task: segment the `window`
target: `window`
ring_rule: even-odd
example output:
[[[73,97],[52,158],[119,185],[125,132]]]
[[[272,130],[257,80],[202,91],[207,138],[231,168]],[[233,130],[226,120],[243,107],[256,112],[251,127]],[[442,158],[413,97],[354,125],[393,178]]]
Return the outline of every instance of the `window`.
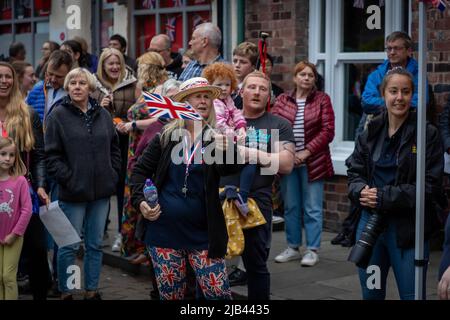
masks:
[[[330,95],[335,113],[335,138],[332,145],[332,157],[336,174],[346,175],[346,168],[344,162],[354,148],[355,130],[359,123],[361,113],[360,96],[363,91],[368,74],[382,62],[386,57],[384,50],[384,38],[393,31],[401,30],[408,31],[407,15],[408,0],[390,1],[368,0],[363,1],[345,0],[309,0],[310,9],[309,60],[317,65],[325,81],[325,91]],[[376,5],[380,10],[380,28],[368,29],[367,20],[372,14],[367,12],[367,8],[372,5]],[[360,8],[357,4],[362,4],[364,8]]]
[[[19,41],[23,43],[27,49],[26,60],[36,66],[40,56],[40,49],[44,41],[48,40],[49,36],[49,31],[48,24],[51,4],[51,0],[0,0],[0,43],[8,45],[4,45],[0,46],[0,55],[9,56],[9,45],[11,42]]]
[[[172,40],[172,51],[176,52],[182,48],[187,48],[190,37],[195,26],[204,22],[211,21],[211,0],[136,0],[133,2],[134,8],[132,8],[133,21],[131,34],[135,37],[134,48],[130,48],[133,55],[137,57],[144,53],[148,47],[151,39],[155,34],[166,33]]]

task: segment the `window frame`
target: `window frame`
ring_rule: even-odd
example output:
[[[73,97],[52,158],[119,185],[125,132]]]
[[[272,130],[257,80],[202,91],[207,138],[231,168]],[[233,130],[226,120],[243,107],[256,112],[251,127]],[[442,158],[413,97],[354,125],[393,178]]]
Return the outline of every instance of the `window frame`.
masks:
[[[0,25],[11,25],[11,30],[12,42],[16,42],[16,37],[19,33],[16,32],[16,26],[20,24],[31,23],[31,32],[30,30],[31,38],[31,48],[26,47],[27,53],[27,59],[32,65],[36,65],[40,57],[40,51],[36,47],[36,23],[42,22],[46,22],[50,25],[50,15],[39,17],[41,16],[35,16],[35,0],[30,1],[31,5],[31,16],[24,18],[16,18],[16,10],[14,1],[11,2],[11,19],[4,20],[0,20]],[[29,58],[31,55],[31,59]]]
[[[177,7],[159,8],[160,2],[161,1],[157,0],[156,4],[154,9],[135,9],[135,1],[131,1],[130,5],[131,13],[131,33],[132,37],[136,37],[136,18],[140,16],[153,15],[155,16],[156,30],[156,34],[161,33],[161,15],[179,13],[182,15],[183,27],[183,47],[188,48],[189,39],[191,35],[188,31],[188,13],[200,11],[211,11],[211,17],[214,23],[214,13],[218,9],[214,10],[215,6],[215,1],[211,1],[211,4],[199,5],[188,6],[184,0],[182,6]],[[136,55],[136,42],[134,45],[129,48],[131,57]]]
[[[323,74],[325,82],[324,91],[329,94],[332,102],[335,115],[335,137],[330,147],[333,164],[336,175],[346,175],[347,169],[345,165],[345,161],[352,152],[354,148],[354,141],[344,140],[344,113],[345,109],[344,104],[345,98],[344,94],[345,86],[344,80],[346,63],[381,63],[386,59],[386,55],[384,51],[376,52],[342,52],[343,34],[343,0],[309,0],[309,18],[310,24],[309,41],[309,61],[315,64],[322,61],[324,64],[324,70]],[[403,20],[409,17],[402,17],[403,1],[389,0],[385,0],[385,37],[394,31],[403,29]],[[322,30],[322,19],[325,19],[325,45],[324,52],[320,52],[320,45]],[[326,4],[326,11],[325,18],[321,16],[322,8],[322,4]],[[412,23],[408,20],[409,30]],[[411,0],[407,4],[411,9]],[[339,11],[338,15],[334,14]]]

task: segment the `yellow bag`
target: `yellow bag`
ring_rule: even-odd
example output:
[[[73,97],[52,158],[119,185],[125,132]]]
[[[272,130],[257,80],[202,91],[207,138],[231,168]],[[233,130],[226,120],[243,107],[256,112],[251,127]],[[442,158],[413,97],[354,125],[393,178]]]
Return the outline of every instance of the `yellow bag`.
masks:
[[[225,200],[222,207],[224,214],[229,239],[228,241],[226,258],[230,258],[234,256],[238,256],[242,254],[245,246],[245,242],[244,235],[242,230],[252,228],[267,223],[255,201],[251,197],[248,200],[248,205],[250,210],[246,218],[242,216],[232,200]]]

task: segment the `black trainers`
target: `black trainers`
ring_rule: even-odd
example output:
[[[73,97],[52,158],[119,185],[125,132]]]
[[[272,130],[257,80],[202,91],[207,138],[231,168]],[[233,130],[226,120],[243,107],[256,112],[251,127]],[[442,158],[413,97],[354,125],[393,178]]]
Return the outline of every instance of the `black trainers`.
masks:
[[[229,274],[228,279],[229,277],[229,281],[230,287],[234,286],[245,285],[247,284],[247,276],[246,272],[241,270],[238,268],[236,268],[233,272]]]
[[[346,238],[345,234],[341,232],[336,236],[336,237],[331,240],[331,244],[336,245],[342,244],[340,243],[346,239]]]
[[[353,246],[353,242],[352,241],[349,237],[345,237],[345,239],[340,242],[341,246],[346,247],[351,247]]]

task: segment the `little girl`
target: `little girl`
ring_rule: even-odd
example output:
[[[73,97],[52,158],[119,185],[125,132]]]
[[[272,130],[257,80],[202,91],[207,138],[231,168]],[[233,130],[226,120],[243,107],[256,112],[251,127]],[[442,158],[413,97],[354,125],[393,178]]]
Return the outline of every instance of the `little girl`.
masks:
[[[26,168],[19,155],[18,150],[12,139],[0,136],[0,300],[17,300],[18,296],[18,290],[16,278],[19,259],[23,243],[23,237],[32,213],[32,206],[28,183],[26,179],[23,175],[26,174]]]
[[[224,63],[213,63],[205,68],[202,75],[213,85],[220,87],[222,89],[222,93],[219,98],[214,100],[214,106],[216,114],[216,126],[223,134],[235,136],[239,142],[245,141],[246,133],[246,122],[241,110],[237,109],[230,94],[235,91],[237,87],[237,78],[231,65]],[[242,215],[246,216],[249,210],[247,201],[256,171],[257,166],[248,164],[242,169],[240,177],[240,186],[235,203]],[[229,188],[237,188],[234,186],[225,186],[225,194]]]

